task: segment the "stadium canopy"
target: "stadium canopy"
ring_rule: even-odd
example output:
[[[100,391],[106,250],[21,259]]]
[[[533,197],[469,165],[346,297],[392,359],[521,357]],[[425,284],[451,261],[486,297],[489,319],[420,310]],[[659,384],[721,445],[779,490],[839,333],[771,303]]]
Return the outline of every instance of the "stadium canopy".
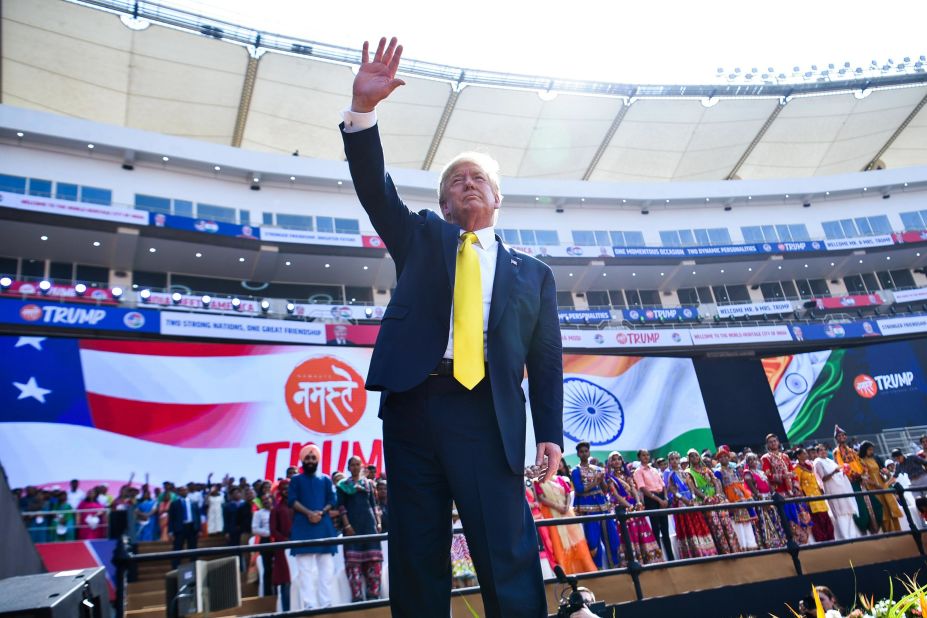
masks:
[[[722,84],[701,86],[608,84],[508,75],[408,61],[403,76],[407,82],[379,112],[389,166],[434,170],[462,150],[486,150],[500,160],[503,175],[527,178],[641,182],[804,177],[927,164],[927,72],[898,72],[834,82],[824,78],[797,84]],[[348,105],[358,51],[282,37],[142,3],[113,0],[7,0],[2,8],[2,102],[10,105],[260,151],[342,161],[343,151],[337,127],[338,111]]]

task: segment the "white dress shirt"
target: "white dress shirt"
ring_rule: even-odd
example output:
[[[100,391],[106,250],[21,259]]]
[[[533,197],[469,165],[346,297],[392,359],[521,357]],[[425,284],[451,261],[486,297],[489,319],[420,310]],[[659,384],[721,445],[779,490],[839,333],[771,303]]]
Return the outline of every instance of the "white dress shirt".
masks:
[[[480,268],[482,291],[483,311],[484,355],[486,354],[486,334],[490,309],[499,242],[495,238],[494,227],[490,227],[475,231],[479,242],[473,244],[480,262]],[[349,108],[342,111],[342,117],[344,124],[344,132],[351,133],[368,129],[377,123],[376,110],[365,113],[351,111]],[[448,359],[453,359],[453,301],[452,303],[448,342],[444,355]]]

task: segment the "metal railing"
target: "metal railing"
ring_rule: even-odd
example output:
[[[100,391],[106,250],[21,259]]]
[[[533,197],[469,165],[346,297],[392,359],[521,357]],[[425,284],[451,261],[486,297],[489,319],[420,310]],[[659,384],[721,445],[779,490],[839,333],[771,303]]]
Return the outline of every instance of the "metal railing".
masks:
[[[921,557],[926,555],[920,526],[915,519],[905,498],[905,493],[925,493],[923,488],[902,488],[899,484],[891,489],[874,490],[840,494],[831,494],[785,498],[777,494],[768,500],[756,500],[638,511],[630,511],[618,505],[613,512],[581,516],[536,520],[535,527],[546,527],[614,520],[619,529],[626,566],[604,569],[594,572],[570,575],[580,581],[626,573],[632,580],[636,600],[641,602],[644,598],[639,576],[645,571],[742,558],[786,553],[790,555],[796,575],[804,575],[800,556],[801,552],[817,548],[843,545],[871,538],[889,538],[911,536]],[[787,541],[783,547],[750,550],[706,557],[680,559],[643,565],[635,559],[627,522],[632,518],[673,515],[712,511],[768,507],[775,506]],[[802,546],[793,536],[785,509],[786,505],[885,494],[896,495],[910,530],[879,533],[867,537],[817,542]],[[306,540],[266,543],[259,546],[245,545],[147,553],[132,553],[123,539],[117,546],[113,561],[117,569],[116,584],[116,610],[119,617],[125,616],[128,569],[140,564],[177,559],[194,559],[298,548],[340,545],[388,540],[388,533]],[[287,612],[287,616],[310,616],[369,608],[389,606],[389,599],[378,599],[322,609]],[[479,586],[451,590],[452,597],[479,592]],[[557,579],[547,579],[544,583],[556,583]],[[463,531],[455,527],[454,532]]]
[[[107,507],[101,508],[77,509],[56,510],[20,511],[23,522],[34,542],[51,542],[79,540],[78,530],[88,530],[101,531],[102,538],[108,538],[109,522],[108,515],[111,509]],[[58,539],[57,527],[62,520],[67,521],[67,518],[72,518],[71,523],[66,524],[69,530],[74,532],[74,539]],[[86,514],[100,515],[100,520],[97,524],[81,523],[81,516]],[[42,518],[43,522],[37,522],[37,518]]]

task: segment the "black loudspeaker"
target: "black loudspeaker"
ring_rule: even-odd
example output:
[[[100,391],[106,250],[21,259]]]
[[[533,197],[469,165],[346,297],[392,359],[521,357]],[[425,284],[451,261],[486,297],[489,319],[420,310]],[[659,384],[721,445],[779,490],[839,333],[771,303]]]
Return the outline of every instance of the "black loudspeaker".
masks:
[[[96,568],[14,577],[0,581],[0,617],[31,618],[111,618],[112,614],[107,585],[103,567]]]

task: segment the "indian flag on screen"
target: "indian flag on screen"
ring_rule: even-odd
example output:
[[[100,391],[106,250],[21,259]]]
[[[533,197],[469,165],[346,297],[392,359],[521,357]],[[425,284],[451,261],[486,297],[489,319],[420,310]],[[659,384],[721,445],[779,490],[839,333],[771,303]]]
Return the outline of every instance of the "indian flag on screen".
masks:
[[[842,360],[845,350],[828,350],[818,352],[767,358],[762,361],[789,442],[798,443],[818,433],[828,405],[843,381]]]
[[[566,354],[563,358],[564,372],[564,406],[563,417],[565,453],[574,456],[576,442],[589,441],[593,454],[601,459],[611,451],[618,450],[633,458],[638,449],[646,448],[656,457],[673,450],[684,452],[690,448],[702,449],[715,447],[694,367],[690,359]]]

